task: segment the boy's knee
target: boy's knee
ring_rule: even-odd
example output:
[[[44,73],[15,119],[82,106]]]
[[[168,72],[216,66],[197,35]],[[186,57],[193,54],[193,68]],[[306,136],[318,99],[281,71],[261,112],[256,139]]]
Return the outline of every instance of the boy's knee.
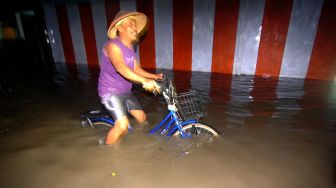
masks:
[[[126,131],[127,132],[129,124],[129,122],[127,118],[128,117],[123,117],[119,119],[115,122],[115,127],[113,127],[119,130],[117,131],[122,133]]]
[[[139,123],[145,123],[146,121],[146,115],[147,114],[143,113],[139,116],[138,122],[139,120]]]
[[[146,121],[146,115],[144,111],[142,110],[131,110],[130,112],[135,119],[140,123],[142,123]]]

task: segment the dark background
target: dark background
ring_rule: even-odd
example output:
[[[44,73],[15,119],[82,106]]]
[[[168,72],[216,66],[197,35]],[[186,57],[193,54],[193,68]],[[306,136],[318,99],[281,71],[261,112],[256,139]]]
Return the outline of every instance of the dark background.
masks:
[[[0,40],[0,89],[1,93],[7,92],[8,87],[21,83],[21,81],[25,81],[25,83],[32,83],[47,78],[53,70],[53,61],[50,47],[47,41],[47,35],[43,32],[46,30],[43,10],[40,2],[32,0],[27,1],[14,1],[6,2],[6,5],[2,5],[0,9],[0,19],[1,29],[7,26],[13,28],[16,32],[16,37],[13,39],[8,39],[3,36]],[[20,16],[24,35],[24,39],[20,36],[18,26],[16,22],[16,14]]]

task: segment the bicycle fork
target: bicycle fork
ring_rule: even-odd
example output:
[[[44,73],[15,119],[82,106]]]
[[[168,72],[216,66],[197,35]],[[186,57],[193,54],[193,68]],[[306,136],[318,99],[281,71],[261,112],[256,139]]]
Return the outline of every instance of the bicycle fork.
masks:
[[[183,125],[196,122],[196,120],[186,121],[188,122],[182,122],[177,116],[175,112],[171,111],[170,111],[166,117],[156,126],[151,130],[150,131],[151,134],[155,134],[156,133],[164,126],[165,126],[160,133],[161,134],[163,135],[167,133],[167,132],[171,127],[173,124],[173,127],[169,133],[168,132],[167,136],[171,136],[173,134],[178,130],[183,138],[191,137],[182,129]]]

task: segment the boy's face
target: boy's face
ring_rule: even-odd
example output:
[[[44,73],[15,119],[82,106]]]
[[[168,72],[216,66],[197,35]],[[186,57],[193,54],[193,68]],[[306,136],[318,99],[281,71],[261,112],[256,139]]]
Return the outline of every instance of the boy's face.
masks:
[[[137,24],[135,19],[133,18],[127,18],[123,20],[118,29],[119,31],[119,35],[123,37],[127,37],[130,40],[134,42],[136,42],[138,41]]]

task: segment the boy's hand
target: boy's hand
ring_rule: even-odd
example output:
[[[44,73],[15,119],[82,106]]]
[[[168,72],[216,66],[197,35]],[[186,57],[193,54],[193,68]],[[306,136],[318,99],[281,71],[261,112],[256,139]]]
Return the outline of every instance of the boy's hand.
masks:
[[[160,74],[156,74],[156,76],[155,80],[158,80],[159,81],[163,79],[164,75],[163,73],[158,73]]]
[[[153,80],[149,80],[151,81],[148,81],[144,83],[143,82],[143,87],[146,91],[151,92],[160,93],[159,89],[160,91],[160,89],[159,85]]]

